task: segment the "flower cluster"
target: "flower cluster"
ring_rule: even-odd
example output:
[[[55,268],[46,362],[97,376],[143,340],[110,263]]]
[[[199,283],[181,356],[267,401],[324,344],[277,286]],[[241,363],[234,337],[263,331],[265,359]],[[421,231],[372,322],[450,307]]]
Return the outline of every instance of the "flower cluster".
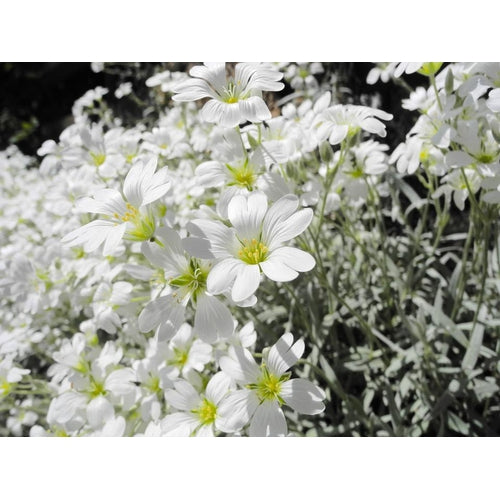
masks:
[[[398,81],[415,72],[430,83],[415,90],[402,103],[403,109],[418,116],[401,145],[390,145],[393,116],[367,97],[341,100],[335,78],[322,63],[218,63],[191,66],[187,72],[164,68],[144,83],[162,108],[126,127],[105,103],[109,93],[124,102],[133,97],[138,83],[124,81],[114,89],[91,89],[73,105],[73,122],[58,137],[39,146],[39,169],[13,145],[0,153],[0,405],[7,410],[0,420],[2,434],[41,436],[226,436],[381,435],[419,435],[429,431],[436,413],[442,428],[448,406],[462,400],[448,394],[477,392],[478,405],[496,394],[495,348],[480,345],[493,336],[486,326],[495,324],[499,262],[495,252],[500,186],[500,64],[389,63],[372,68],[368,83]],[[450,233],[448,226],[451,201],[471,219],[468,235]],[[446,425],[455,432],[466,433],[455,408]],[[425,370],[430,366],[446,379],[437,383]],[[490,363],[482,370],[473,368],[481,356]],[[481,408],[485,415],[499,404],[488,401]],[[439,387],[439,397],[424,392],[433,384]],[[479,285],[468,276],[480,275]]]

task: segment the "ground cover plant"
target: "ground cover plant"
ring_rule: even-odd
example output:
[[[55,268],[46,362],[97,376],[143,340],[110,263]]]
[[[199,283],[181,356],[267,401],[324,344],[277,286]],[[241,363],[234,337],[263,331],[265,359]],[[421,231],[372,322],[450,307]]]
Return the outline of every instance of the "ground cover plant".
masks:
[[[389,110],[382,108],[380,92],[360,93],[329,63],[241,63],[146,65],[92,64],[95,72],[121,75],[115,88],[93,87],[73,104],[71,121],[58,137],[42,142],[36,156],[23,154],[14,143],[0,153],[0,433],[5,436],[492,436],[499,435],[499,331],[500,63],[374,63],[366,77],[366,87],[398,89],[403,100]]]

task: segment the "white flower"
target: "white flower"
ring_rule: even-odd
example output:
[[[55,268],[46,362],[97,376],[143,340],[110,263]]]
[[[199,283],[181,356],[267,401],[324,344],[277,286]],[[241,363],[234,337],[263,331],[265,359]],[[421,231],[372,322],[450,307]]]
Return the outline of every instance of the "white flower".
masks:
[[[188,381],[180,380],[174,383],[175,388],[165,391],[165,398],[169,404],[179,411],[166,416],[161,423],[162,435],[169,436],[190,437],[188,436],[209,437],[214,437],[214,425],[216,421],[218,406],[227,393],[232,382],[230,377],[220,371],[210,379],[203,394],[199,393]]]
[[[411,74],[416,72],[421,68],[424,63],[422,62],[400,62],[397,66],[394,71],[394,77],[399,78],[403,73],[407,74]]]
[[[103,255],[111,255],[124,237],[136,241],[142,241],[150,239],[154,234],[156,226],[154,218],[147,206],[161,197],[170,189],[171,182],[167,175],[167,169],[164,168],[155,173],[157,161],[154,157],[145,166],[141,161],[131,168],[125,179],[123,187],[123,194],[115,189],[103,189],[97,192],[93,198],[83,198],[79,203],[79,208],[85,211],[104,215],[108,218],[95,220],[67,234],[61,241],[69,246],[83,245],[85,252],[91,252],[104,243]]]
[[[340,144],[346,137],[355,135],[360,130],[376,134],[382,137],[386,137],[386,132],[385,125],[378,119],[391,120],[394,116],[381,110],[364,106],[350,105],[342,105],[338,104],[328,108],[320,115],[318,122],[319,127],[317,131],[319,142],[328,138],[329,142],[333,145]]]
[[[255,361],[251,353],[247,349],[235,347],[230,348],[230,356],[224,357],[219,361],[223,372],[228,374],[242,388],[231,393],[220,403],[216,425],[223,432],[238,432],[250,422],[249,436],[286,436],[287,426],[282,406],[286,405],[300,413],[314,415],[323,412],[325,407],[322,401],[325,397],[325,393],[311,382],[303,379],[291,379],[288,370],[297,362],[304,352],[304,342],[300,338],[295,344],[292,333],[285,333],[268,352],[260,366]]]
[[[144,308],[139,317],[139,327],[142,332],[147,332],[158,327],[158,336],[160,340],[165,340],[173,336],[184,320],[186,306],[190,303],[195,311],[194,324],[194,330],[202,339],[208,342],[214,342],[218,336],[226,338],[232,335],[234,329],[232,316],[228,308],[218,299],[207,293],[206,282],[211,263],[188,256],[184,250],[183,243],[178,233],[171,229],[163,227],[158,229],[154,243],[144,243],[142,247],[144,254],[152,264],[161,269],[159,279],[167,286],[163,295],[155,299]]]
[[[214,159],[204,162],[197,167],[195,173],[200,186],[223,188],[217,204],[217,210],[223,218],[227,218],[227,206],[235,194],[245,194],[256,189],[259,179],[265,171],[265,161],[259,150],[249,155],[243,145],[241,136],[233,129],[228,129],[224,134],[221,143],[216,145]]]
[[[105,282],[101,282],[98,286],[94,295],[92,304],[96,326],[111,334],[115,334],[121,326],[121,320],[119,315],[117,314],[116,309],[129,303],[133,285],[127,282],[120,281],[112,284]]]
[[[195,337],[193,329],[188,323],[183,323],[171,340],[167,342],[161,341],[153,344],[152,357],[163,360],[169,369],[168,375],[172,381],[181,376],[188,379],[195,372],[202,372],[207,364],[213,360],[213,350],[212,346]]]
[[[262,91],[279,91],[285,86],[279,82],[283,74],[263,64],[238,63],[235,67],[234,76],[226,77],[226,67],[224,63],[215,63],[194,67],[190,70],[190,74],[193,78],[181,83],[175,90],[178,94],[173,96],[173,101],[193,101],[204,98],[210,98],[201,111],[202,118],[209,122],[218,124],[224,127],[234,127],[245,121],[258,122],[271,118],[271,114],[262,97]]]
[[[4,358],[0,363],[0,396],[5,396],[10,393],[13,384],[14,384],[22,380],[23,375],[29,374],[31,370],[19,368],[14,365],[11,358]]]
[[[209,273],[207,280],[207,289],[209,293],[220,294],[231,288],[231,299],[237,303],[250,298],[258,288],[262,271],[270,280],[282,282],[290,281],[296,278],[299,272],[309,271],[315,266],[315,260],[311,255],[299,249],[283,245],[288,241],[301,234],[309,225],[314,214],[309,207],[298,211],[299,199],[293,195],[285,195],[268,208],[267,198],[262,192],[253,192],[247,196],[237,195],[230,202],[228,208],[228,217],[232,227],[228,227],[220,222],[198,219],[191,224],[191,230],[209,240],[211,252],[218,261]]]
[[[121,83],[114,93],[116,98],[119,99],[130,94],[132,91],[132,83],[130,82],[123,82],[125,83]]]
[[[376,83],[379,79],[384,83],[388,82],[393,75],[395,67],[398,63],[392,62],[390,63],[376,63],[375,67],[371,69],[367,76],[366,80],[368,84],[372,85]]]

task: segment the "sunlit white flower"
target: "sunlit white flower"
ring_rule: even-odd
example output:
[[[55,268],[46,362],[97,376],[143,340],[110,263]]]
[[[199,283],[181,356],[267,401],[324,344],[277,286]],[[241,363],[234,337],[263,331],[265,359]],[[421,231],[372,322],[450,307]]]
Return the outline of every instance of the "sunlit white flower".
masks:
[[[157,163],[157,159],[151,159],[145,166],[141,161],[131,168],[125,179],[123,187],[123,194],[115,189],[104,189],[97,192],[93,198],[83,198],[79,203],[79,208],[83,211],[105,215],[108,218],[95,220],[71,232],[63,238],[62,242],[70,246],[83,245],[84,251],[91,252],[104,243],[103,255],[111,255],[124,237],[131,240],[138,241],[149,240],[153,235],[156,228],[155,218],[147,206],[165,195],[170,188],[171,184],[166,167],[155,173]]]
[[[184,249],[183,242],[177,232],[163,226],[157,232],[154,243],[146,243],[142,245],[143,252],[150,262],[158,268],[159,272],[156,276],[164,285],[164,292],[145,307],[139,316],[139,327],[142,332],[147,332],[157,327],[157,334],[160,339],[167,339],[172,337],[184,321],[186,307],[190,303],[195,312],[194,321],[194,329],[201,338],[209,342],[214,342],[218,336],[228,338],[233,332],[233,321],[232,316],[227,307],[217,298],[208,293],[206,283],[211,264],[205,260],[190,257]],[[185,245],[189,245],[189,241],[184,241]]]
[[[285,436],[287,432],[287,423],[281,406],[285,405],[300,413],[314,415],[322,412],[325,407],[322,401],[325,397],[325,393],[310,381],[302,379],[291,379],[291,374],[287,371],[301,358],[305,347],[302,338],[295,342],[292,333],[285,333],[270,349],[259,367],[249,350],[239,347],[230,347],[230,355],[221,359],[220,364],[222,371],[234,379],[241,389],[232,392],[220,403],[216,425],[223,432],[237,432],[250,423],[248,432],[250,436]]]
[[[184,322],[170,341],[162,341],[152,342],[152,347],[149,354],[152,358],[163,361],[168,369],[168,376],[172,381],[181,376],[186,379],[190,378],[194,372],[202,372],[207,364],[213,360],[212,356],[213,350],[212,346],[197,338],[192,327],[187,323]]]
[[[257,188],[259,179],[265,171],[264,159],[260,151],[253,152],[249,154],[246,150],[239,134],[233,129],[228,129],[224,134],[221,142],[216,146],[212,160],[204,162],[197,167],[195,172],[200,186],[223,188],[217,203],[217,210],[222,217],[226,218],[228,204],[234,195],[249,193]]]
[[[262,97],[262,91],[279,91],[285,86],[278,81],[283,77],[281,73],[266,65],[261,64],[239,63],[235,65],[234,76],[226,76],[226,65],[222,63],[213,63],[191,68],[190,74],[193,78],[181,83],[175,90],[177,94],[173,96],[173,101],[193,101],[205,98],[209,98],[201,110],[201,115],[204,120],[226,127],[233,127],[248,120],[255,123],[271,118],[271,114]]]
[[[262,271],[270,280],[284,282],[297,278],[299,272],[309,271],[315,266],[315,260],[311,255],[299,249],[283,245],[306,230],[312,219],[313,213],[309,207],[298,211],[299,199],[293,195],[284,196],[268,208],[267,198],[262,192],[253,192],[247,196],[236,195],[228,205],[228,217],[232,227],[216,221],[197,219],[191,225],[192,231],[209,240],[211,252],[218,261],[207,276],[207,288],[210,293],[219,294],[231,289],[232,300],[236,302],[244,301],[253,295],[259,285]]]
[[[209,437],[214,436],[215,426],[219,404],[227,393],[232,382],[230,377],[223,372],[219,372],[212,377],[208,383],[204,392],[200,394],[189,382],[182,380],[175,382],[174,389],[170,389],[165,392],[165,398],[170,405],[179,411],[166,416],[161,423],[162,435],[169,436],[190,437],[188,436]]]
[[[385,124],[379,120],[391,120],[394,116],[381,110],[364,106],[351,105],[335,105],[322,112],[318,119],[318,128],[317,132],[319,142],[328,139],[332,145],[340,144],[346,137],[355,135],[358,131],[363,130],[367,132],[376,134],[382,137],[386,136]]]

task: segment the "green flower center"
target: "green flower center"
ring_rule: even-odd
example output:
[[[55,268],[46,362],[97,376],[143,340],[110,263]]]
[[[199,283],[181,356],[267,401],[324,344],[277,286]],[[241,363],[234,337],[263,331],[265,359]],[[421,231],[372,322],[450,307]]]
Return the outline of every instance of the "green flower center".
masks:
[[[91,379],[91,381],[89,387],[87,391],[91,398],[95,398],[99,396],[100,395],[104,395],[106,394],[106,390],[104,388],[104,384],[95,380],[96,379]]]
[[[204,398],[203,402],[199,408],[191,411],[196,415],[202,425],[210,425],[215,421],[217,409],[216,405],[212,402],[211,402]]]
[[[1,377],[0,380],[0,395],[8,395],[11,389],[11,384],[3,377]]]
[[[273,401],[274,400],[278,400],[280,404],[285,404],[283,400],[280,396],[283,381],[284,382],[290,379],[290,374],[286,373],[280,377],[268,371],[267,367],[264,364],[261,368],[261,375],[256,384],[251,384],[247,387],[255,391],[260,401],[263,402],[267,400]]]
[[[182,369],[186,363],[188,359],[188,351],[179,349],[174,347],[173,349],[174,353],[174,356],[172,360],[170,360],[168,364],[178,367],[180,369]]]
[[[308,70],[304,68],[300,68],[298,72],[298,76],[303,79],[310,75],[309,74]]]
[[[361,178],[363,175],[363,170],[361,166],[357,165],[352,169],[352,170],[347,172],[352,178],[357,179]]]
[[[98,167],[102,165],[105,161],[106,159],[106,155],[102,153],[93,153],[91,152],[90,154],[94,163],[94,165]]]
[[[475,158],[481,163],[486,164],[492,163],[495,160],[495,156],[491,154],[485,153],[483,153],[479,155]]]
[[[189,295],[195,304],[199,297],[206,289],[206,283],[209,271],[209,269],[201,266],[197,259],[191,259],[188,268],[185,273],[172,279],[168,282],[170,286],[178,287],[181,291],[179,300],[182,301],[185,296]]]
[[[268,252],[268,247],[260,241],[257,241],[255,238],[250,241],[246,239],[243,239],[242,246],[238,252],[238,255],[240,259],[248,264],[254,265],[262,262],[266,259]]]
[[[149,381],[149,383],[145,385],[150,391],[154,393],[162,391],[161,390],[160,385],[160,381],[158,377],[157,376],[153,376]]]
[[[242,166],[232,166],[226,163],[226,167],[229,171],[231,175],[232,179],[228,184],[230,186],[234,185],[248,189],[249,191],[253,190],[255,183],[257,179],[257,175],[252,165],[248,163],[248,159],[246,159]]]

